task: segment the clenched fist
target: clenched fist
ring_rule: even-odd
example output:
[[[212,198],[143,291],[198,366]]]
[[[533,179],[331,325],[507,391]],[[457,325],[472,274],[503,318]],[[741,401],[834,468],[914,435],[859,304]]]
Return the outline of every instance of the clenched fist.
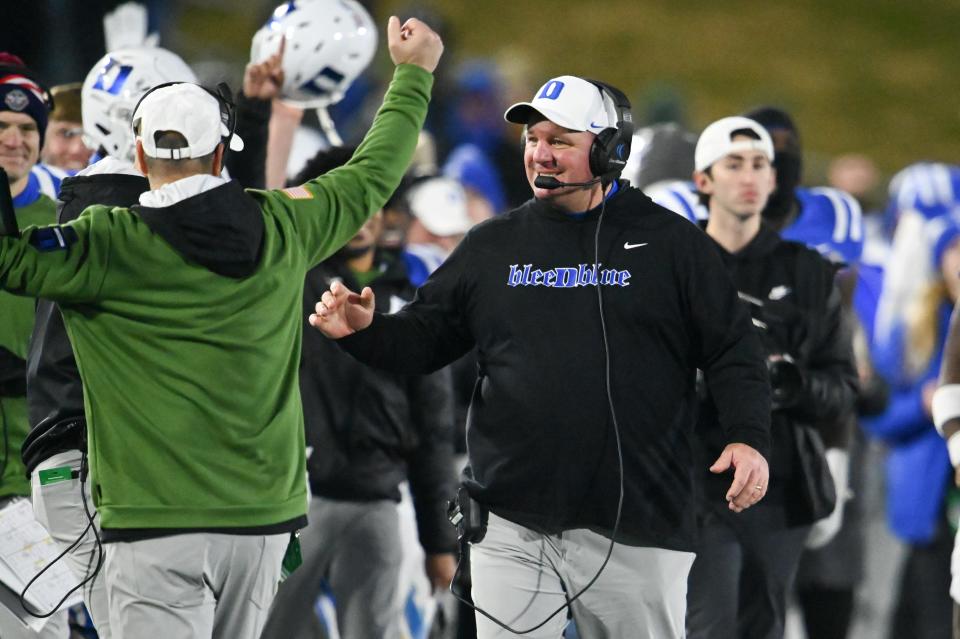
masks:
[[[391,16],[387,25],[388,46],[391,58],[396,65],[405,63],[417,65],[432,73],[435,69],[443,52],[443,43],[439,36],[425,23],[415,18],[410,18],[401,27],[399,17]]]

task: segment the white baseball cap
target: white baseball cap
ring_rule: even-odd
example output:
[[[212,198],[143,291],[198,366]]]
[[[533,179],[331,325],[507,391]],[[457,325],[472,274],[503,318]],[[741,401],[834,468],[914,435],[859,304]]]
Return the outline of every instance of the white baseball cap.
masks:
[[[230,132],[222,116],[219,102],[210,92],[195,84],[183,82],[156,89],[144,98],[133,115],[132,121],[137,137],[142,143],[145,154],[150,157],[176,160],[203,157],[213,152],[217,146]],[[177,132],[187,140],[187,146],[174,149],[156,148],[156,134],[169,131]],[[230,141],[230,150],[239,151],[244,148],[242,139],[234,133]]]
[[[519,124],[528,124],[532,112],[538,112],[553,123],[574,131],[587,131],[598,133],[607,128],[616,128],[616,109],[611,98],[601,91],[599,87],[579,77],[566,75],[554,78],[545,83],[537,92],[531,101],[514,104],[505,112],[504,117],[507,121]]]
[[[435,177],[421,181],[410,188],[407,198],[411,212],[431,234],[442,237],[452,236],[466,233],[472,226],[467,210],[466,192],[458,180],[446,177]]]
[[[767,130],[756,121],[742,116],[733,116],[724,118],[714,122],[704,129],[698,140],[695,151],[695,170],[704,171],[717,161],[733,152],[754,150],[762,151],[772,163],[775,156],[773,142]],[[760,139],[744,139],[733,141],[733,135],[735,131],[748,130],[756,134]]]

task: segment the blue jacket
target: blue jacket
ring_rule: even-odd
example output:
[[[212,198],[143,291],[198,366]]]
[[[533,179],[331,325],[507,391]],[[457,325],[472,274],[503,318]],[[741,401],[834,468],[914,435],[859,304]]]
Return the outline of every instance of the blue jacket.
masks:
[[[891,397],[886,411],[879,416],[863,418],[861,423],[871,435],[884,441],[890,447],[886,465],[888,519],[892,530],[900,538],[911,543],[923,543],[932,539],[944,506],[945,492],[952,470],[945,444],[923,409],[922,390],[927,382],[938,377],[952,305],[945,302],[939,310],[939,324],[936,350],[926,370],[915,379],[908,379],[903,366],[904,329],[902,325],[896,329],[888,347],[874,350],[874,362],[877,369],[891,384]]]

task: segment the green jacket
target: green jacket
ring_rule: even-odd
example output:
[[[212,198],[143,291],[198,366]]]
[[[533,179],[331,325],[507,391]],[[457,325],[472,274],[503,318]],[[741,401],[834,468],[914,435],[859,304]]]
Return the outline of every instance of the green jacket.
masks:
[[[4,239],[0,245],[0,283],[12,292],[59,301],[84,385],[93,494],[108,541],[112,528],[136,535],[160,529],[213,529],[280,532],[304,525],[307,506],[303,419],[298,384],[302,318],[302,289],[306,271],[344,245],[397,187],[414,150],[427,108],[433,76],[417,66],[399,65],[372,128],[348,164],[294,189],[243,192],[234,181],[163,209],[90,207],[69,225],[32,231],[21,240]]]
[[[0,497],[12,495],[30,495],[30,486],[20,454],[20,448],[30,429],[25,397],[0,396],[0,426],[3,430],[2,448],[0,462],[2,469],[0,473]],[[34,322],[35,300],[0,291],[0,346],[19,358],[26,358]],[[16,209],[15,214],[20,227],[47,225],[56,222],[56,205],[48,196],[42,195],[28,205]]]

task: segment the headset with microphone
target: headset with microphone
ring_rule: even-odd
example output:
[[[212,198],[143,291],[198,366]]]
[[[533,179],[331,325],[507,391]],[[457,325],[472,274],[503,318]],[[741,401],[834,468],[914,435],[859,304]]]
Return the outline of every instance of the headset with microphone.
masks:
[[[586,187],[594,185],[600,182],[601,178],[595,178],[585,182],[562,182],[551,176],[538,175],[534,181],[534,187],[551,190],[560,188],[573,187]]]
[[[632,118],[631,103],[624,93],[615,87],[597,80],[585,79],[598,88],[602,99],[608,95],[614,104],[616,123],[615,128],[607,128],[600,132],[593,141],[589,153],[589,167],[595,178],[585,182],[562,182],[551,176],[537,176],[534,181],[534,187],[552,190],[567,187],[587,187],[599,183],[608,184],[617,178],[623,170],[629,157],[634,127]]]

